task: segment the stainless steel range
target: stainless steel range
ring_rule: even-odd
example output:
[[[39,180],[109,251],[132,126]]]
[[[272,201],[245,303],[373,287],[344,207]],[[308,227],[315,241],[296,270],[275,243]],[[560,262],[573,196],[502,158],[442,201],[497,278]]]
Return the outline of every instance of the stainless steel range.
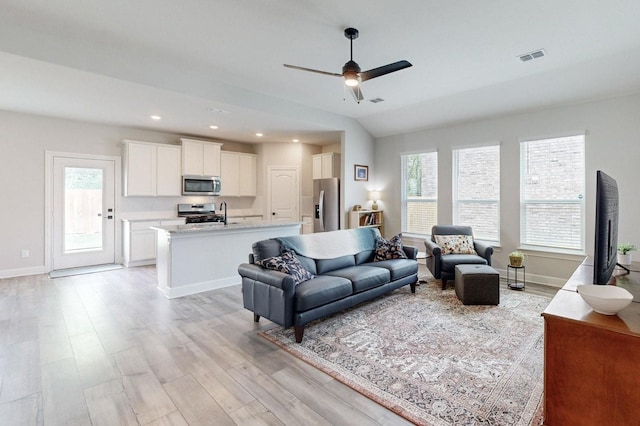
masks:
[[[214,203],[205,203],[203,204],[178,204],[177,213],[179,217],[185,217],[185,221],[187,224],[198,223],[208,223],[212,222],[223,223],[225,222],[225,216],[221,214],[216,214],[216,207]]]

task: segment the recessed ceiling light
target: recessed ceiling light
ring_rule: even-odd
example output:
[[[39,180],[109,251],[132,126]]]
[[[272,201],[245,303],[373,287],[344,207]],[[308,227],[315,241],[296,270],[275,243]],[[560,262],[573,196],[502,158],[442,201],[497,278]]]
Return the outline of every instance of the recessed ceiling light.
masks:
[[[219,127],[215,125],[210,125],[209,128],[214,129],[218,129]]]
[[[151,115],[150,118],[157,121],[160,120],[161,120],[161,116],[155,115]]]
[[[297,143],[300,141],[297,139],[293,139],[292,142]]]
[[[262,137],[263,135],[263,133],[256,133],[257,138],[258,137]]]

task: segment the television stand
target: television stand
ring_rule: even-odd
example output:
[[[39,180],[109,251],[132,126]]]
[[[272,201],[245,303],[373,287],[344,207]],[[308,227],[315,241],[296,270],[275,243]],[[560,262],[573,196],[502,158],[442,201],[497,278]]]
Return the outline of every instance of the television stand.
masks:
[[[556,295],[542,314],[545,324],[544,341],[544,425],[579,425],[629,424],[630,419],[640,419],[640,389],[637,384],[638,361],[640,357],[640,303],[632,303],[616,315],[604,315],[594,312],[576,291],[578,285],[593,283],[593,266],[589,257],[577,269],[562,289]],[[623,287],[640,288],[640,273],[632,271],[639,268],[633,267],[629,273],[615,274],[611,284]]]

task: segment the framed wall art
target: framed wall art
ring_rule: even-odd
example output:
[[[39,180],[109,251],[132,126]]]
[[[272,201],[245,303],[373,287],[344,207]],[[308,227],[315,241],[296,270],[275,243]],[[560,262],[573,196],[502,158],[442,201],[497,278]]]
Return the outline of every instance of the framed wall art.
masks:
[[[368,166],[362,165],[356,165],[358,164],[354,165],[354,180],[359,181],[368,181]]]

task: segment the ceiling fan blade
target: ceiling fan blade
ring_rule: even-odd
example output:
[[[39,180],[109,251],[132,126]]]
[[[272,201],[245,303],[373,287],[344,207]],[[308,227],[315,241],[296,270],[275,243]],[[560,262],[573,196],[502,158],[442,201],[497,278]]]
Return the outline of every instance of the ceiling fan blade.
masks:
[[[407,68],[412,66],[412,64],[404,59],[400,61],[386,65],[366,71],[360,73],[360,77],[361,81],[365,81],[374,78],[397,71]]]
[[[360,85],[356,85],[358,86],[351,86],[350,88],[353,95],[355,99],[358,103],[364,99]]]
[[[342,74],[327,72],[308,68],[297,66],[285,64],[283,64],[285,67],[304,71],[317,73],[332,76],[342,77]]]

